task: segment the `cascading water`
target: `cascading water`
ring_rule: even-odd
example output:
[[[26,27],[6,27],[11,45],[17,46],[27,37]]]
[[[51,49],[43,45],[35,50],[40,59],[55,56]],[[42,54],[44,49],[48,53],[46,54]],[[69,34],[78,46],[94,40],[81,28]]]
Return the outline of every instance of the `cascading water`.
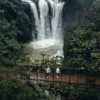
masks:
[[[47,0],[49,1],[43,0],[39,0],[39,5],[38,3],[39,9],[40,14],[38,14],[38,10],[35,3],[33,1],[29,0],[22,0],[22,2],[26,2],[29,3],[33,13],[35,19],[35,23],[38,36],[38,40],[43,40],[47,38],[47,37],[50,38],[55,39],[53,40],[61,39],[62,29],[62,20],[61,15],[62,17],[62,11],[64,4],[64,2],[62,2],[59,0]],[[52,15],[50,17],[49,13],[50,7],[49,9],[48,3],[50,3],[51,7],[51,11]],[[45,36],[48,35],[50,36]]]
[[[53,0],[48,0],[51,6],[52,12],[52,20],[51,18],[52,29],[53,39],[57,39],[61,40],[62,38],[62,34],[61,36],[62,32],[62,17],[61,19],[62,15],[62,11],[64,4],[64,2],[60,2],[60,0],[56,0],[52,1]]]
[[[38,5],[37,5],[31,0],[22,0],[22,2],[25,2],[30,4],[31,9],[34,16],[36,29],[37,30],[37,41],[34,42],[34,41],[31,43],[32,45],[37,47],[38,48],[43,48],[55,45],[56,44],[60,44],[58,43],[62,41],[62,11],[64,4],[65,3],[60,0],[40,0],[38,1]],[[35,40],[36,40],[36,39],[32,39]]]
[[[40,32],[40,25],[38,13],[37,8],[35,3],[30,0],[22,0],[22,2],[26,2],[30,4],[31,9],[35,19],[35,24],[38,36],[39,36]]]
[[[40,26],[41,34],[41,38],[39,38],[43,40],[46,39],[46,23],[49,24],[48,19],[47,21],[48,17],[48,12],[49,10],[47,2],[44,0],[39,0],[39,6],[40,10],[39,8],[40,12]]]

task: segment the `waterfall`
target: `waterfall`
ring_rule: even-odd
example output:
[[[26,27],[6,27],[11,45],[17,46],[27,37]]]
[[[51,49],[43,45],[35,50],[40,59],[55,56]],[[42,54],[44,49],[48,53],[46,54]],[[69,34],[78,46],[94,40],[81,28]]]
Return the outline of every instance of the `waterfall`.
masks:
[[[61,37],[62,31],[62,17],[61,19],[62,15],[62,11],[64,4],[64,2],[60,2],[59,0],[55,0],[53,1],[49,0],[50,4],[51,4],[52,12],[52,20],[51,18],[52,29],[53,39],[58,39],[56,40],[60,39],[58,40],[62,39],[62,35]]]
[[[39,0],[39,6],[40,10],[39,8],[40,12],[40,28],[41,32],[40,35],[41,33],[40,39],[45,39],[46,37],[46,29],[49,28],[48,25],[49,25],[48,16],[48,12],[49,10],[47,2],[44,0]],[[47,23],[48,24],[46,24],[46,23]],[[46,26],[47,25],[47,28]]]
[[[54,40],[61,40],[62,38],[62,34],[61,36],[62,32],[62,17],[61,19],[62,15],[62,11],[64,4],[65,3],[60,0],[39,0],[38,3],[38,8],[36,5],[33,1],[29,0],[22,0],[22,2],[25,2],[30,4],[31,9],[34,16],[36,29],[37,31],[38,41],[41,40],[47,39],[47,38],[49,39],[50,38]],[[51,8],[51,15],[49,15],[50,10]],[[49,5],[50,3],[50,7]]]
[[[24,2],[29,3],[33,14],[35,19],[35,23],[37,34],[39,37],[40,31],[40,23],[38,13],[37,8],[35,3],[30,0],[22,0],[22,2]]]

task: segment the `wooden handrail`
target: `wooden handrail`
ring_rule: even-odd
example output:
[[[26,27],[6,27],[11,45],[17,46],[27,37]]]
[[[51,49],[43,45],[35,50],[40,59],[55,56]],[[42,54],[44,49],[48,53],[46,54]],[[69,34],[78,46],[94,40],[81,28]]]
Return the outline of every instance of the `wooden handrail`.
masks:
[[[52,80],[54,81],[50,80],[36,79],[31,79],[30,77],[30,82],[33,81],[34,81],[40,84],[43,84],[52,85],[50,84],[55,85],[59,87],[65,87],[63,86],[68,87],[69,87],[73,88],[71,87],[75,88],[79,88],[84,90],[84,89],[88,90],[91,89],[100,90],[100,85],[94,84],[85,84],[81,83],[67,82],[58,81]],[[26,80],[26,78],[21,78],[22,80]]]

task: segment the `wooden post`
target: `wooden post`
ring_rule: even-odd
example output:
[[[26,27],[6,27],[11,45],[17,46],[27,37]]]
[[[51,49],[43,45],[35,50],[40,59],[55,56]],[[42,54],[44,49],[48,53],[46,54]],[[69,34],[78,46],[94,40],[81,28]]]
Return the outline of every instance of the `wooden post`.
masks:
[[[69,84],[70,82],[70,74],[69,76]]]
[[[77,86],[78,88],[79,79],[78,75],[77,78]]]
[[[39,70],[37,66],[37,83],[38,81],[38,70]]]
[[[60,69],[61,71],[61,83],[62,81],[62,69]]]
[[[46,79],[46,70],[45,72],[45,81]]]
[[[54,81],[54,69],[52,67],[52,73],[53,83]]]
[[[70,91],[70,74],[69,76],[69,87],[68,87]]]

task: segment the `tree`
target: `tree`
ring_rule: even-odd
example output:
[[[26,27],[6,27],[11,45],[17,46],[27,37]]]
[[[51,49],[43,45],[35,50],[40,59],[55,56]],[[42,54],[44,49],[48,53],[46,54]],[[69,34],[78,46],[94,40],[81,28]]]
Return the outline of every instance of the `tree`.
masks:
[[[21,47],[22,48],[21,44],[18,42],[16,38],[18,29],[17,29],[15,25],[17,24],[15,23],[17,22],[13,21],[10,23],[5,20],[0,20],[0,31],[1,29],[0,34],[0,40],[1,46],[0,44],[1,48],[1,52],[0,50],[1,56],[0,58],[1,64],[8,65],[15,65],[16,63],[16,59],[17,61],[20,57],[22,52],[20,51],[22,51]]]
[[[22,82],[19,80],[15,78],[11,77],[5,77],[7,78],[2,78],[0,82],[0,100],[35,100],[34,94],[32,88],[29,87],[26,83]]]
[[[100,30],[100,2],[97,0],[96,0],[87,12],[86,12],[84,24],[85,28],[89,30],[89,29],[93,32],[99,32]]]
[[[66,30],[64,36],[64,64],[70,67],[70,66],[73,67],[80,67],[82,66],[89,69],[97,69],[99,67],[100,63],[99,58],[100,60],[100,51],[99,53],[100,47],[100,37],[99,39],[100,35],[100,4],[98,0],[96,2],[92,4],[92,5],[89,9],[89,10],[85,12],[85,16],[83,22],[83,23],[76,25],[78,24],[74,25],[74,24],[69,26]]]
[[[92,69],[98,68],[96,67],[99,67],[99,62],[100,64],[99,58],[100,60],[100,55],[99,51],[100,47],[99,45],[100,45],[99,39],[100,35],[99,32],[95,32],[89,31],[91,29],[87,30],[85,29],[87,28],[83,28],[79,27],[79,29],[77,25],[77,27],[73,26],[70,26],[70,29],[69,27],[65,33],[64,52],[65,59],[64,57],[64,64],[70,67],[84,67],[89,69],[93,68]]]
[[[21,67],[20,66],[19,72],[17,68],[11,68],[13,69],[9,68],[0,68],[0,100],[36,100],[40,99],[40,98],[44,100],[45,98],[45,94],[44,92],[39,85],[31,83],[32,82],[27,82],[27,80],[24,80],[24,81],[19,77],[22,73],[26,73],[26,70]],[[27,78],[25,74],[22,75],[24,76],[22,77]]]

